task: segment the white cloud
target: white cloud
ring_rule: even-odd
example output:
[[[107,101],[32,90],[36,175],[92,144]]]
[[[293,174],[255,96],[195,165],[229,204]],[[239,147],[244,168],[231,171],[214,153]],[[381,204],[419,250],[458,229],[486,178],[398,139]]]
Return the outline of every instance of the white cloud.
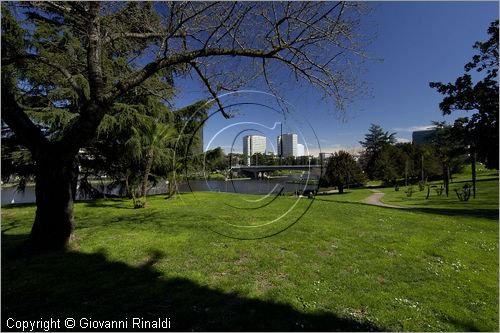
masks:
[[[408,143],[412,141],[406,138],[396,138],[396,141],[399,143]]]
[[[401,132],[411,132],[425,130],[431,129],[436,127],[433,125],[425,125],[421,126],[414,126],[406,128],[395,128],[391,129],[394,131]]]

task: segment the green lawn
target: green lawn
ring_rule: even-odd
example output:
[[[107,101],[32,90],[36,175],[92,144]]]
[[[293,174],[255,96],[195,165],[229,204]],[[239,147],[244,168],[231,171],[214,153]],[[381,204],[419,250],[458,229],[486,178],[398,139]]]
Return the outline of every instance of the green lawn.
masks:
[[[170,317],[173,330],[295,330],[498,331],[498,263],[498,219],[494,217],[448,215],[430,211],[413,211],[382,208],[359,203],[372,192],[362,188],[342,195],[319,196],[314,200],[289,197],[270,197],[257,202],[258,196],[217,193],[187,194],[167,201],[161,196],[150,198],[148,209],[133,210],[129,200],[100,200],[75,204],[76,230],[71,252],[64,254],[47,254],[29,258],[11,259],[5,256],[6,252],[29,234],[35,207],[2,207],[2,329],[6,318],[29,319],[52,316],[91,317],[95,319],[122,319],[126,317]]]
[[[385,194],[382,200],[385,203],[420,209],[438,213],[443,212],[448,213],[490,216],[494,216],[498,217],[499,201],[499,192],[498,171],[494,171],[485,169],[478,168],[478,173],[476,189],[476,198],[470,197],[469,201],[460,201],[457,196],[454,190],[459,190],[466,184],[472,184],[470,177],[470,172],[468,168],[462,173],[457,175],[450,184],[449,196],[447,198],[444,192],[439,196],[433,188],[430,189],[429,199],[426,199],[427,193],[427,186],[423,191],[419,191],[418,186],[414,185],[412,197],[408,197],[405,192],[407,187],[401,187],[399,191],[395,191],[394,188],[385,188],[381,189]],[[432,182],[429,184],[440,186],[443,182]]]

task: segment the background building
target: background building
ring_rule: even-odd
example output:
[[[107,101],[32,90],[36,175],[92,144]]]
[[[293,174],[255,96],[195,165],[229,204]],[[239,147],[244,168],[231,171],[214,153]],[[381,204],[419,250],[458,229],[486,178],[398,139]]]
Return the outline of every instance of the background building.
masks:
[[[297,155],[297,134],[290,133],[288,134],[284,134],[281,136],[277,136],[278,155],[284,157],[292,156],[296,157]],[[283,152],[281,152],[281,149],[283,149]]]
[[[258,153],[265,154],[266,148],[266,137],[257,135],[251,135],[243,137],[243,153],[245,156],[247,160],[247,165],[250,165],[250,157],[255,154]]]
[[[426,130],[416,131],[412,132],[412,142],[415,144],[432,144],[436,131],[436,129],[428,129],[430,130]]]
[[[305,156],[305,148],[303,144],[297,144],[297,157],[300,157]]]
[[[334,154],[332,153],[324,152],[320,152],[322,153],[319,153],[318,158],[319,158],[319,162],[322,163],[326,162],[328,159],[329,158]]]

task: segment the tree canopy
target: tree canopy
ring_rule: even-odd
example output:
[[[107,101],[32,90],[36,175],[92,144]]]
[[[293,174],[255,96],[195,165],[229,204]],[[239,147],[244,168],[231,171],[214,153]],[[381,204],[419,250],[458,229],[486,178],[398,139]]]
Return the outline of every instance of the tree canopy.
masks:
[[[366,135],[364,141],[360,141],[361,146],[365,149],[361,157],[361,162],[363,169],[367,174],[371,178],[375,177],[376,163],[381,153],[383,148],[388,145],[394,144],[396,141],[395,137],[395,133],[385,132],[381,126],[372,123]]]
[[[366,178],[363,174],[361,169],[351,154],[344,151],[340,151],[333,154],[328,160],[324,178],[326,185],[335,186],[338,188],[339,193],[343,193],[346,185],[353,184],[361,184],[365,182]]]
[[[243,85],[256,80],[264,81],[272,92],[278,92],[277,75],[289,74],[298,81],[311,85],[331,98],[340,110],[355,90],[354,64],[362,53],[358,29],[362,5],[346,2],[82,2],[80,1],[2,2],[2,119],[14,133],[19,143],[28,148],[35,163],[37,212],[30,238],[30,243],[43,247],[60,247],[66,244],[73,229],[73,184],[78,172],[77,153],[96,139],[101,122],[106,116],[121,113],[135,96],[156,96],[167,104],[174,91],[175,77],[195,76],[202,82],[224,116],[229,117],[218,97],[219,92],[234,90]]]
[[[490,37],[486,42],[476,42],[473,47],[479,52],[464,67],[465,73],[456,79],[454,83],[431,82],[430,86],[445,96],[439,106],[443,114],[450,114],[455,110],[476,111],[470,116],[457,119],[457,127],[462,127],[467,143],[474,146],[480,160],[485,162],[488,167],[498,168],[499,155],[498,136],[499,129],[498,125],[499,115],[498,74],[499,58],[498,54],[499,26],[499,20],[490,23],[488,30]],[[474,83],[473,70],[481,78]]]

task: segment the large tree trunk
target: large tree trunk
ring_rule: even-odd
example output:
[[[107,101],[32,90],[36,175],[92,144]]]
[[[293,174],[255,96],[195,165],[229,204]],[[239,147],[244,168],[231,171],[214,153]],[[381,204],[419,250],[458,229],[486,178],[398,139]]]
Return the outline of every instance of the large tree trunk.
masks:
[[[30,236],[30,244],[37,249],[61,249],[65,248],[69,241],[74,228],[73,221],[73,189],[75,154],[55,154],[45,154],[36,160],[36,189],[35,187],[37,209],[35,219]]]

